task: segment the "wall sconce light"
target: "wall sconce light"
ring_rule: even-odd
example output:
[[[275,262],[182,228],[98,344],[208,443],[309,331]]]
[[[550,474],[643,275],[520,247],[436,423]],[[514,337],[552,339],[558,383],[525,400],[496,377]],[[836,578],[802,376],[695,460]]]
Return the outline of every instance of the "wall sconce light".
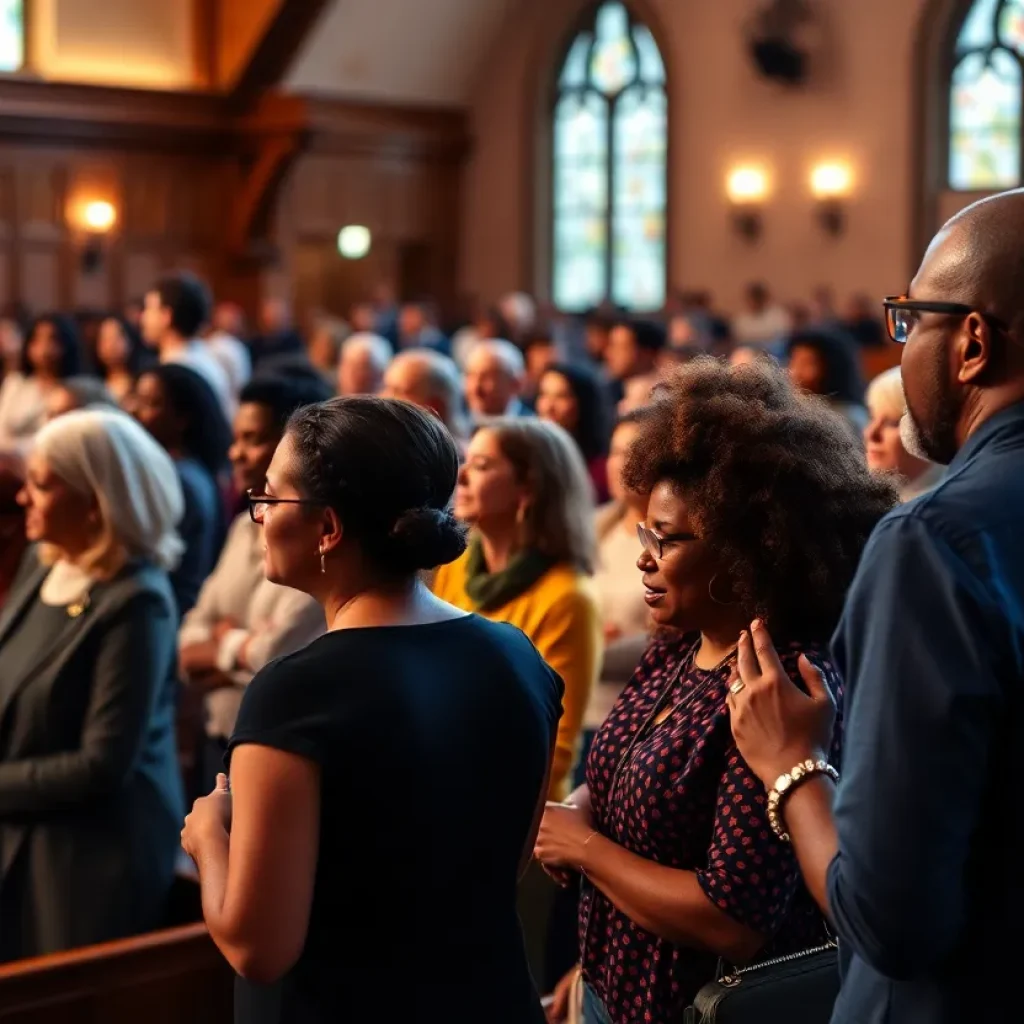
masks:
[[[733,209],[733,225],[736,232],[748,242],[753,242],[760,238],[763,229],[762,214],[763,206],[769,191],[767,175],[763,169],[753,166],[740,166],[731,171],[727,180],[727,194]]]
[[[853,176],[850,167],[843,163],[828,162],[816,165],[812,170],[810,182],[811,191],[817,203],[817,218],[823,230],[829,235],[836,236],[841,235],[845,228],[846,200],[851,193]]]
[[[83,237],[81,256],[81,267],[84,274],[94,273],[102,266],[104,242],[116,223],[116,210],[112,203],[104,200],[92,200],[84,203],[79,209],[77,220]]]
[[[362,259],[369,253],[372,242],[372,236],[370,231],[367,227],[360,225],[349,225],[342,228],[338,234],[337,245],[340,254],[344,259],[357,260]]]
[[[83,220],[86,227],[92,232],[98,234],[106,234],[111,230],[116,220],[116,212],[112,203],[102,200],[94,200],[86,204],[83,211]]]

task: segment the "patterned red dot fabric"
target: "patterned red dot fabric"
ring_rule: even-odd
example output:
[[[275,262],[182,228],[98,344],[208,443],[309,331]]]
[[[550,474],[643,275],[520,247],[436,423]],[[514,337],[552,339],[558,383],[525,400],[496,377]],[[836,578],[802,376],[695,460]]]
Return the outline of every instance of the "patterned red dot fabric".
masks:
[[[775,837],[767,822],[765,789],[739,755],[732,739],[726,702],[731,664],[709,672],[691,665],[696,636],[679,639],[655,641],[594,741],[585,769],[597,830],[629,850],[662,865],[695,873],[703,893],[727,915],[770,937],[756,959],[760,960],[821,944],[827,937],[823,919],[803,885],[792,848]],[[585,880],[580,907],[580,935],[584,976],[603,1000],[614,1024],[673,1024],[701,987],[716,976],[717,956],[677,945],[644,931]],[[801,684],[796,662],[802,652],[821,670],[841,708],[841,686],[823,645],[780,644],[778,653],[790,677]],[[670,716],[658,726],[648,720],[668,686]],[[841,714],[829,759],[838,767]],[[631,751],[630,742],[642,730]]]

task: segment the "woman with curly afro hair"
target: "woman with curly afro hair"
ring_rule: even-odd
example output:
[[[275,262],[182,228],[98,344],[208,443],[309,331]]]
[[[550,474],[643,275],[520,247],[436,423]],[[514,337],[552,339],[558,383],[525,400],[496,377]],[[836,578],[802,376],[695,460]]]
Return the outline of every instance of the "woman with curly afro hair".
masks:
[[[660,632],[593,743],[587,762],[586,783],[564,805],[548,804],[537,845],[537,856],[554,875],[578,868],[585,878],[579,918],[588,1021],[617,1024],[643,1020],[658,1024],[679,1020],[701,986],[714,978],[718,959],[740,965],[818,945],[826,936],[823,918],[803,886],[795,856],[768,826],[765,789],[737,752],[730,731],[727,700],[739,634],[757,617],[769,626],[790,677],[799,682],[798,657],[810,658],[838,699],[839,682],[826,649],[868,535],[898,498],[891,484],[870,474],[847,424],[820,399],[797,392],[782,370],[767,363],[736,367],[703,357],[685,365],[660,385],[626,461],[625,482],[630,489],[651,494],[645,523],[637,525],[642,551],[637,562],[647,603]],[[556,1019],[570,984],[568,978],[556,994]],[[830,756],[838,764],[840,715]]]

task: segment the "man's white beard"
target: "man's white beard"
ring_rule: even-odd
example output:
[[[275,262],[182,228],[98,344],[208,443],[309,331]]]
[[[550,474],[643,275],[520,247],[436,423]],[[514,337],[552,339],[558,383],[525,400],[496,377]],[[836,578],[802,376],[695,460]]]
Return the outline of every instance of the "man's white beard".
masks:
[[[926,450],[922,439],[920,430],[908,408],[902,416],[900,422],[900,436],[903,446],[909,455],[922,460],[931,461],[931,457]]]

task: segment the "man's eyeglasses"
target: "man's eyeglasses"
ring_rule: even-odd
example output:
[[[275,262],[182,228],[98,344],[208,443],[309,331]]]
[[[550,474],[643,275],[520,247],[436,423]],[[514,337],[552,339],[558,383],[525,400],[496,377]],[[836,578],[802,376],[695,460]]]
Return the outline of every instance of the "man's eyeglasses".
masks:
[[[642,523],[638,523],[636,528],[639,540],[645,551],[658,561],[664,560],[664,544],[673,542],[694,539],[692,534],[673,534],[662,536],[649,529]]]
[[[911,300],[904,296],[891,296],[884,299],[883,306],[885,310],[887,331],[890,339],[899,344],[905,344],[923,312],[944,315],[965,317],[975,312],[992,326],[1004,332],[1009,329],[1006,324],[993,315],[985,313],[970,305],[961,303],[920,300]]]
[[[248,508],[251,520],[257,524],[262,524],[267,509],[272,506],[285,504],[294,505],[323,505],[323,503],[312,499],[291,499],[271,497],[263,494],[255,494],[251,488],[247,493]]]

